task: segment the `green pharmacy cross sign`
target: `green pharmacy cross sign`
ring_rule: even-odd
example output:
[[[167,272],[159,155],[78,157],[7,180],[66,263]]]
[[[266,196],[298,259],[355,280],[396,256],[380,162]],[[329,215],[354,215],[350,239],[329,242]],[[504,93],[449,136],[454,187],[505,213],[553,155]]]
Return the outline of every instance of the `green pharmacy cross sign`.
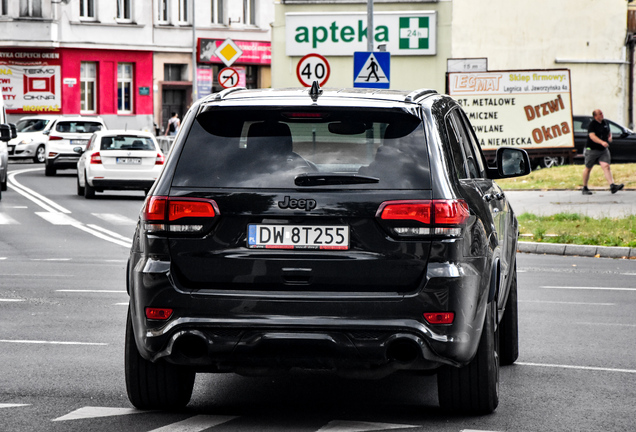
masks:
[[[429,17],[399,17],[399,49],[429,49]]]

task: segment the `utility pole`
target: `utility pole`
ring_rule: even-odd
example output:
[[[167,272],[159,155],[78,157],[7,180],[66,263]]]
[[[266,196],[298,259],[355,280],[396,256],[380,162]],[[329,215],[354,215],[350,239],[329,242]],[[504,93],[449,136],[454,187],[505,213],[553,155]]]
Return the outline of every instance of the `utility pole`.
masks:
[[[196,14],[195,7],[195,0],[191,0],[191,9],[190,9],[192,24],[192,100],[193,104],[198,98],[197,77],[197,44],[196,31],[195,18]]]
[[[374,40],[374,35],[373,31],[374,27],[373,18],[373,0],[367,0],[367,52],[373,52]]]

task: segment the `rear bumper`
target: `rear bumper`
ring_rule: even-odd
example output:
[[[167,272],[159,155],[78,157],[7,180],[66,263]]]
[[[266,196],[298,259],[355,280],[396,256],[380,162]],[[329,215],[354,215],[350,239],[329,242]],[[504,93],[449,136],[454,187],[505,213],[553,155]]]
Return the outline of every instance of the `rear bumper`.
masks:
[[[53,158],[47,158],[45,163],[49,166],[55,167],[57,169],[76,169],[78,160],[80,156],[74,152],[69,154],[59,154]]]
[[[111,179],[92,179],[91,183],[94,188],[102,190],[104,189],[113,190],[143,190],[150,189],[153,185],[155,180],[133,180]]]

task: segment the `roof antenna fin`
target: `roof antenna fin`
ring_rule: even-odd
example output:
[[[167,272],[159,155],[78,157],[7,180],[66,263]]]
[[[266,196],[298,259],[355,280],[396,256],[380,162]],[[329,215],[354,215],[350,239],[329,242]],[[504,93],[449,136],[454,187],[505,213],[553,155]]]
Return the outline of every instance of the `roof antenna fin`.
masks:
[[[319,85],[319,83],[316,79],[313,83],[309,92],[309,95],[314,103],[315,102],[319,99],[317,98],[322,95],[323,91]]]

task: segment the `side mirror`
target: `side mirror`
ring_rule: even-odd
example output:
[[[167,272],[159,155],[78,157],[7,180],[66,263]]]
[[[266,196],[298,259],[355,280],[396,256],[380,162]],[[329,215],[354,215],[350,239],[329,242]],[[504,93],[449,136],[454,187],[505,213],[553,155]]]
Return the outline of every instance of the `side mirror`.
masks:
[[[7,124],[0,124],[0,141],[8,142],[8,141],[12,139],[12,132],[11,127]]]
[[[11,139],[17,138],[17,129],[16,124],[12,123],[9,123],[9,124],[11,131]]]
[[[489,178],[494,179],[516,177],[527,175],[531,172],[531,166],[529,157],[526,151],[522,149],[503,147],[499,147],[496,154],[497,166],[494,168],[488,168]]]
[[[73,150],[73,152],[78,153],[80,155],[84,153],[84,149],[81,147],[74,147]]]
[[[50,129],[48,130],[46,130],[41,133],[44,135],[50,135],[51,131]]]

